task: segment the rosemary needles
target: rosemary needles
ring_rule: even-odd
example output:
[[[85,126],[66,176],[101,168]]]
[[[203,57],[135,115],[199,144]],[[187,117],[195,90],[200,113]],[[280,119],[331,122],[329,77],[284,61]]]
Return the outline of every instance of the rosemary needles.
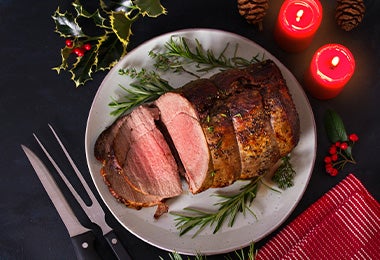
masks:
[[[247,211],[256,217],[254,213],[250,208],[251,204],[256,197],[260,178],[256,179],[252,180],[247,184],[241,187],[238,193],[231,195],[224,195],[220,194],[214,195],[223,199],[219,202],[218,202],[213,205],[219,206],[218,210],[214,212],[207,212],[193,208],[187,208],[183,209],[188,213],[179,213],[171,212],[171,214],[176,216],[175,220],[177,229],[179,229],[181,236],[194,228],[198,229],[193,236],[194,237],[198,235],[206,226],[214,227],[213,233],[216,233],[222,226],[225,221],[228,221],[228,226],[232,227],[239,213],[243,213],[244,217]]]
[[[200,42],[196,39],[192,42],[184,37],[179,37],[173,36],[164,44],[162,52],[150,50],[149,55],[153,60],[156,70],[148,71],[143,68],[139,71],[134,68],[121,69],[118,74],[128,76],[136,80],[127,87],[119,85],[126,93],[122,101],[113,98],[109,105],[113,110],[110,115],[118,116],[135,107],[143,103],[153,101],[166,92],[174,89],[166,80],[162,79],[158,72],[171,72],[177,74],[186,73],[198,78],[197,72],[208,72],[218,68],[222,70],[230,68],[240,68],[249,66],[249,64],[259,62],[263,60],[263,55],[257,54],[250,59],[237,56],[238,48],[237,44],[234,49],[233,55],[227,56],[227,49],[231,54],[230,43],[226,43],[225,47],[219,54],[215,54],[211,49],[204,49]],[[189,68],[192,64],[193,68]]]
[[[127,75],[136,80],[136,81],[130,84],[129,88],[126,88],[120,85],[120,86],[126,93],[123,101],[119,101],[114,99],[109,104],[110,107],[114,109],[110,114],[114,116],[118,116],[135,107],[141,104],[152,101],[156,99],[161,95],[169,91],[174,89],[168,82],[162,78],[154,71],[148,71],[144,69],[137,71],[134,67],[129,69],[123,69],[119,70],[119,75]]]
[[[155,61],[154,65],[158,70],[167,71],[169,70],[173,72],[186,72],[196,76],[194,73],[185,68],[188,64],[195,64],[198,72],[207,72],[217,68],[221,69],[238,68],[246,67],[250,64],[261,61],[258,54],[254,56],[249,60],[242,57],[237,56],[238,45],[235,46],[233,57],[226,57],[226,51],[230,48],[230,43],[228,42],[220,53],[216,54],[210,49],[205,50],[199,41],[195,39],[193,44],[195,48],[190,48],[188,41],[185,37],[177,37],[173,36],[165,43],[163,52],[158,52],[150,51],[149,54]]]

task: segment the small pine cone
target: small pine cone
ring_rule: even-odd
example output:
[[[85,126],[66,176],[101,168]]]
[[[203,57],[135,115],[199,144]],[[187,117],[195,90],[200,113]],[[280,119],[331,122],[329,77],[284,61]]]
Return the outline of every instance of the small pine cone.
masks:
[[[253,24],[257,24],[259,25],[259,29],[262,30],[262,22],[267,10],[269,6],[268,0],[237,0],[238,9],[241,16],[242,16],[246,19],[248,23]]]
[[[337,3],[335,18],[337,23],[343,30],[348,31],[352,30],[353,28],[357,27],[362,20],[364,16],[365,10],[365,6],[363,0],[337,0],[338,4]]]

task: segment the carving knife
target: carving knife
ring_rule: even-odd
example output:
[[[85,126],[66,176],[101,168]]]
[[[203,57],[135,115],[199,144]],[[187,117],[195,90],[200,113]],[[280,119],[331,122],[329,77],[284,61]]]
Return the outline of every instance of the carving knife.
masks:
[[[43,163],[28,147],[21,145],[22,148],[30,162],[42,184],[49,196],[60,216],[68,231],[76,254],[79,260],[90,260],[101,259],[94,247],[95,234],[91,230],[86,228],[79,222],[65,198],[46,167]]]

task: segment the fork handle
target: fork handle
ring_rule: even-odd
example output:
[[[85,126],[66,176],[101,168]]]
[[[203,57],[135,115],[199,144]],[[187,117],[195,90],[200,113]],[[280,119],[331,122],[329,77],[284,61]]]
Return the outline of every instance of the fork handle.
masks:
[[[120,260],[132,260],[131,256],[129,254],[120,241],[116,234],[112,229],[111,231],[104,235],[105,238],[109,245],[112,249],[116,257]]]
[[[71,240],[78,260],[100,260],[101,258],[96,251],[94,247],[94,245],[95,235],[91,232],[93,231],[89,231],[72,237],[71,236]]]

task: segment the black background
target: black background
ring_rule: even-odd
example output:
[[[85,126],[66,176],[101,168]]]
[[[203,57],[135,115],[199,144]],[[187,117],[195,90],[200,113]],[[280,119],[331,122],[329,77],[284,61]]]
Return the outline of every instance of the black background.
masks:
[[[59,5],[62,11],[71,10],[70,1],[52,1],[0,0],[0,91],[0,115],[1,121],[0,138],[0,259],[73,259],[75,255],[66,229],[21,149],[20,144],[25,144],[41,155],[32,136],[33,131],[43,136],[48,133],[47,123],[53,124],[63,139],[79,167],[94,190],[87,168],[84,149],[84,137],[88,113],[93,99],[106,72],[95,74],[94,80],[76,89],[67,72],[59,74],[50,69],[60,64],[60,48],[64,46],[64,39],[54,32],[54,24],[51,16]],[[336,1],[321,0],[324,11],[322,23],[310,47],[301,53],[293,54],[281,50],[274,41],[273,32],[275,21],[282,1],[270,1],[270,9],[264,20],[264,29],[262,33],[247,23],[238,13],[235,0],[194,0],[188,1],[180,0],[162,1],[169,13],[156,19],[146,18],[140,19],[134,24],[129,50],[150,39],[163,33],[186,28],[215,28],[237,33],[254,41],[276,56],[296,77],[302,85],[303,75],[315,50],[326,43],[341,43],[352,51],[356,61],[356,72],[339,97],[324,102],[309,96],[317,127],[318,141],[317,156],[313,173],[305,194],[294,211],[283,225],[271,235],[255,244],[259,248],[283,227],[351,172],[359,178],[376,199],[380,198],[380,173],[379,168],[380,144],[378,135],[380,131],[378,106],[380,94],[380,17],[380,2],[373,0],[365,1],[367,9],[363,22],[353,31],[345,32],[336,25],[334,18]],[[347,167],[337,177],[331,177],[324,173],[323,160],[329,145],[323,125],[324,112],[329,108],[335,110],[342,116],[348,132],[358,133],[360,140],[353,151],[358,164]],[[108,220],[135,259],[151,259],[168,258],[168,253],[147,244],[123,229],[105,208]],[[112,255],[102,240],[97,246],[105,258],[112,259]],[[84,223],[90,223],[76,205],[75,210]],[[207,259],[218,259],[222,256],[211,256]],[[95,6],[97,2],[87,1]]]

